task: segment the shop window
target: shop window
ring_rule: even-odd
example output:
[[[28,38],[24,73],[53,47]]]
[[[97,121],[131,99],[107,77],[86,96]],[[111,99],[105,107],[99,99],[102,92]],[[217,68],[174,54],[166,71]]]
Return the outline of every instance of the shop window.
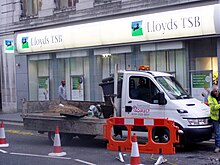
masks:
[[[197,68],[194,68],[198,71],[210,71],[211,69],[213,76],[212,83],[216,85],[218,85],[218,58],[216,57],[196,57],[195,60],[195,67]]]
[[[56,8],[58,10],[64,10],[70,8],[74,8],[76,5],[77,2],[78,4],[79,0],[55,0]]]
[[[34,16],[37,15],[39,10],[41,10],[42,2],[42,0],[22,0],[22,17]]]
[[[150,52],[146,52],[146,53],[143,58],[144,65],[150,65],[150,70],[161,71],[172,73],[174,73],[176,68],[175,66],[176,62],[176,55],[175,51],[169,50],[171,51],[162,51]]]
[[[150,66],[150,70],[158,71],[167,72],[175,76],[181,84],[186,85],[186,79],[184,78],[186,74],[186,69],[184,51],[182,50],[166,50],[162,51],[146,52],[145,52],[143,56],[143,65],[148,65]]]
[[[32,101],[37,101],[35,100],[41,101],[45,101],[50,99],[50,95],[49,76],[49,60],[40,60],[38,61],[31,59],[28,64],[29,82],[29,99]]]

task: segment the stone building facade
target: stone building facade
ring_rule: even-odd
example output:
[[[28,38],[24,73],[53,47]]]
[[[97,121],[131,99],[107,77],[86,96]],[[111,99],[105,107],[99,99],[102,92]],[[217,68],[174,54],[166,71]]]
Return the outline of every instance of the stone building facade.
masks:
[[[174,75],[193,96],[202,99],[198,92],[201,92],[204,84],[210,89],[212,84],[218,82],[219,62],[220,51],[219,46],[220,23],[219,21],[220,9],[218,0],[134,0],[55,0],[0,0],[0,58],[0,108],[3,113],[18,112],[22,111],[22,99],[43,101],[46,100],[53,100],[57,98],[57,87],[59,86],[60,80],[65,79],[67,83],[66,90],[68,99],[84,101],[84,100],[97,101],[102,100],[102,91],[98,85],[102,79],[114,74],[114,65],[118,64],[120,69],[131,69],[136,70],[139,65],[149,65],[152,70],[168,72]],[[201,85],[195,84],[196,78],[205,76],[207,81]],[[141,24],[141,31],[137,32],[130,32],[136,28],[140,30]]]

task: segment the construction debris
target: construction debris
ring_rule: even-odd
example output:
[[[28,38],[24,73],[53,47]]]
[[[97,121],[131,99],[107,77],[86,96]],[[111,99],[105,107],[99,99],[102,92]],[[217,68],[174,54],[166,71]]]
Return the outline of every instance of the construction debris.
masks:
[[[65,105],[63,106],[57,105],[53,106],[50,106],[49,111],[47,112],[54,113],[61,113],[76,114],[85,114],[85,115],[88,113],[83,110],[78,108],[78,107],[71,105]]]

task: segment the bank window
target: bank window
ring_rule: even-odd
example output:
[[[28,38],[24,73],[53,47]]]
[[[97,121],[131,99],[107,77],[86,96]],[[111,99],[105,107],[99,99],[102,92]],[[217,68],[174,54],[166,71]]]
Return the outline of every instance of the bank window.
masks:
[[[22,0],[22,17],[33,16],[37,15],[39,10],[41,10],[42,2],[42,0]]]
[[[176,68],[175,66],[176,62],[176,56],[175,51],[169,50],[171,51],[162,51],[150,52],[146,52],[144,56],[144,64],[146,65],[150,65],[150,69],[153,70],[160,71],[171,72],[175,72]]]
[[[208,71],[212,70],[213,77],[212,82],[213,84],[218,85],[218,58],[216,57],[196,57],[195,60],[195,69],[198,71],[206,70]]]
[[[76,6],[76,2],[77,4],[79,0],[55,0],[56,8],[56,9],[60,10],[64,10],[70,8],[72,8]]]
[[[180,49],[176,50],[168,50],[160,51],[148,52],[144,52],[143,59],[143,65],[148,65],[150,66],[150,70],[158,71],[167,72],[175,76],[182,85],[183,83],[183,86],[186,86],[186,77],[185,79],[186,71],[186,63],[184,54],[184,50]]]
[[[29,81],[29,99],[32,101],[37,101],[35,100],[42,101],[46,101],[50,99],[50,91],[49,72],[49,60],[36,60],[36,58],[32,57],[29,58],[28,66],[28,70],[29,76],[28,75]]]

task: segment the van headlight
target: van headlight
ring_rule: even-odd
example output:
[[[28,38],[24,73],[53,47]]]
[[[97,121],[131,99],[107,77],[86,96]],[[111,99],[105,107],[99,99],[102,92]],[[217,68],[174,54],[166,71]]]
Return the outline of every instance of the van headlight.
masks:
[[[208,120],[209,122],[208,118],[205,118],[201,119],[187,119],[189,123],[189,125],[194,126],[207,125],[208,125]]]
[[[183,113],[188,113],[188,111],[183,109],[177,109],[177,112],[182,114]]]

